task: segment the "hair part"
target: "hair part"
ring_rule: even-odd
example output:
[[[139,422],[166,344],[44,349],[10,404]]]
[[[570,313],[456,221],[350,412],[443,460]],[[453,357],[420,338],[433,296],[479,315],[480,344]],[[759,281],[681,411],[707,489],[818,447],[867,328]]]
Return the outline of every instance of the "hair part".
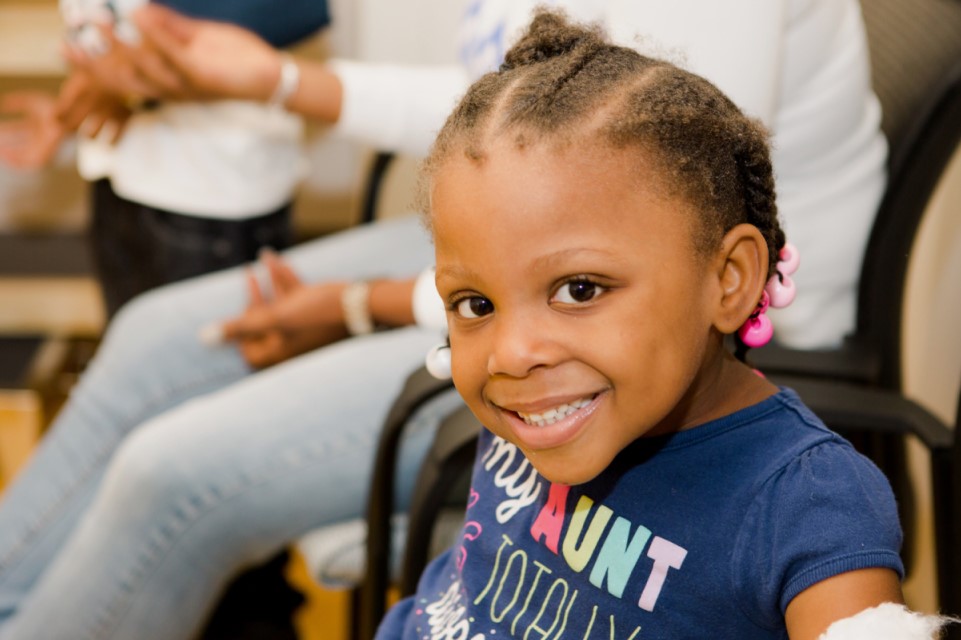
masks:
[[[730,99],[705,79],[668,63],[608,42],[599,27],[573,24],[562,12],[540,8],[524,36],[508,51],[499,70],[485,75],[472,85],[443,126],[423,166],[421,177],[421,205],[430,226],[429,188],[438,168],[456,152],[477,163],[486,160],[485,145],[496,136],[511,135],[519,147],[536,143],[566,144],[585,140],[619,149],[636,149],[655,167],[659,184],[692,205],[698,214],[693,241],[697,251],[707,254],[717,249],[725,233],[738,224],[751,223],[762,232],[769,249],[768,276],[774,275],[777,256],[785,241],[777,216],[774,179],[765,128],[743,114]]]

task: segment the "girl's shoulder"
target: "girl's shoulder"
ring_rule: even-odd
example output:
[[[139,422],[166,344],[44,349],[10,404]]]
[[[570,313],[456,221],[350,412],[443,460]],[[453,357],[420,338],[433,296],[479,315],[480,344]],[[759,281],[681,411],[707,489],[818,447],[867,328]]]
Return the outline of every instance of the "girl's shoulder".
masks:
[[[874,463],[856,450],[849,442],[831,431],[791,392],[783,392],[777,396],[783,407],[778,413],[776,440],[783,448],[771,450],[771,456],[756,478],[753,496],[736,537],[732,559],[739,596],[751,610],[771,612],[775,603],[781,615],[790,601],[803,590],[831,576],[854,570],[877,567],[888,568],[902,575],[904,570],[899,554],[902,538],[895,498],[889,480]],[[759,576],[778,576],[777,581],[758,586]]]

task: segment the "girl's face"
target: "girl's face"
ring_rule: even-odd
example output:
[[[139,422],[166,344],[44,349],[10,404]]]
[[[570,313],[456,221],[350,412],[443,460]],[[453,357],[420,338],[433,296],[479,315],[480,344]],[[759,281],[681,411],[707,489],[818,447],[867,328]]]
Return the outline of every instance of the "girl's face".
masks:
[[[520,447],[542,475],[554,482],[577,484],[593,479],[627,445],[639,437],[684,429],[723,414],[719,378],[720,342],[712,331],[712,309],[719,296],[716,261],[695,253],[691,234],[694,217],[685,202],[670,197],[645,177],[645,163],[638,152],[572,145],[564,152],[537,143],[518,150],[511,141],[494,140],[480,163],[453,152],[433,176],[432,217],[436,248],[437,287],[448,308],[454,382],[473,412],[490,430]]]

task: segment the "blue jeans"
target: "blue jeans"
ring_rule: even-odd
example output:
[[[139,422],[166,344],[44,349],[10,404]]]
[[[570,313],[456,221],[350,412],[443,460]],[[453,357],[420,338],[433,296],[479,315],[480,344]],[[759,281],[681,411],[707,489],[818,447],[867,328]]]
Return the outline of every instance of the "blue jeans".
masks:
[[[232,347],[206,348],[196,340],[199,327],[237,313],[247,302],[242,270],[233,269],[165,287],[140,297],[122,310],[110,327],[98,353],[29,464],[0,501],[0,639],[187,639],[198,629],[227,582],[237,571],[267,558],[311,529],[362,515],[365,506],[374,445],[379,428],[406,375],[419,366],[427,349],[441,338],[437,333],[412,327],[346,340],[262,371],[251,372]],[[295,269],[307,280],[414,275],[432,262],[432,249],[418,220],[411,218],[360,228],[304,245],[286,253]],[[397,483],[402,503],[437,420],[427,411],[407,436]],[[451,396],[438,405],[458,402]]]

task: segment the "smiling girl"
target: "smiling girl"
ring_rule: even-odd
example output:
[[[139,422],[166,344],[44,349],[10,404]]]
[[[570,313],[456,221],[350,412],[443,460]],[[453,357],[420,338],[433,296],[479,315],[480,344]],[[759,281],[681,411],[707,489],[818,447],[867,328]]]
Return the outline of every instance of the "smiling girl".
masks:
[[[572,25],[560,14],[541,11],[498,71],[481,77],[446,121],[424,169],[428,219],[436,245],[436,287],[448,307],[453,382],[486,429],[481,436],[462,544],[429,566],[414,597],[394,608],[379,631],[382,638],[817,638],[835,622],[875,607],[932,634],[927,620],[900,607],[900,530],[890,486],[877,468],[819,421],[790,390],[777,388],[728,352],[724,337],[756,324],[794,264],[777,219],[773,176],[764,132],[711,84],[674,66],[607,43],[597,31]]]

